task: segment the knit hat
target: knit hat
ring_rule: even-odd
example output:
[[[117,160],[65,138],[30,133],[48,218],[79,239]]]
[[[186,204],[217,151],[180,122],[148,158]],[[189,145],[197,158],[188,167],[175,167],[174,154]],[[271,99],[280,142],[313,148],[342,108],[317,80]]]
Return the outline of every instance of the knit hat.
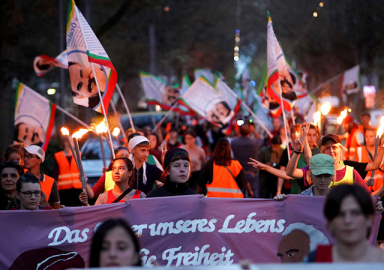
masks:
[[[313,175],[317,175],[326,174],[334,175],[335,173],[335,167],[334,160],[331,156],[324,154],[318,154],[310,158],[309,163],[309,168],[311,171]]]
[[[189,155],[187,151],[181,148],[173,148],[169,150],[168,150],[165,155],[164,162],[164,167],[163,165],[164,170],[166,170],[170,164],[173,158],[178,154],[186,154],[189,158]]]

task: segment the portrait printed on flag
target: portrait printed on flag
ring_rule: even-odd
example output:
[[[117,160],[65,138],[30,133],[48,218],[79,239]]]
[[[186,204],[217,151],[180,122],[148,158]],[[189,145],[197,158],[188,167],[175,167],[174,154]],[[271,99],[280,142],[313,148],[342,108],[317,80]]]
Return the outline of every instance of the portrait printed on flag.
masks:
[[[201,115],[205,117],[208,121],[217,126],[221,128],[224,128],[228,126],[228,124],[235,114],[233,109],[229,103],[226,98],[221,92],[216,89],[208,82],[203,78],[201,77],[195,81],[182,97],[182,101],[196,112]],[[236,98],[233,99],[236,101]]]
[[[97,64],[93,63],[95,74],[93,72],[91,64],[88,60],[88,57],[85,51],[81,52],[76,50],[68,52],[68,67],[70,78],[70,82],[74,103],[88,107],[93,108],[97,106],[100,102],[100,100],[96,83],[96,78],[102,95],[106,91],[108,82],[107,71],[106,72],[107,67]]]
[[[46,138],[47,130],[51,120],[51,106],[48,100],[45,99],[28,87],[19,82],[17,91],[14,126],[14,141],[23,143],[28,146],[33,145],[43,146],[44,143],[50,139]]]

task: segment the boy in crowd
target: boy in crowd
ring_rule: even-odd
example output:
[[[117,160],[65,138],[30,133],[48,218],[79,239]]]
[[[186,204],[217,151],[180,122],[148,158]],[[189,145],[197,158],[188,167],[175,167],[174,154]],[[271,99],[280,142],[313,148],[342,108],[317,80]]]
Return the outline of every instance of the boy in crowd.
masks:
[[[24,160],[24,168],[28,170],[27,174],[32,174],[40,180],[41,189],[48,198],[48,203],[55,209],[60,209],[60,200],[57,183],[53,178],[48,176],[43,173],[40,169],[41,164],[43,163],[45,158],[45,154],[44,150],[40,147],[35,145],[30,145],[32,146],[22,148],[24,152],[23,158]]]
[[[53,208],[46,206],[40,206],[39,203],[41,195],[41,187],[39,179],[35,176],[31,174],[26,174],[21,176],[18,180],[16,184],[16,196],[20,202],[20,210],[47,210]]]

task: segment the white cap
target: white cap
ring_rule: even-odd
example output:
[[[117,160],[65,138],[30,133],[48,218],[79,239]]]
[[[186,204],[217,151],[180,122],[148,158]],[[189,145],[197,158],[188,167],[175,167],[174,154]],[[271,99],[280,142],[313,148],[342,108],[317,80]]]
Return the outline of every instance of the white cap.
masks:
[[[42,161],[43,163],[45,158],[45,153],[43,149],[40,147],[36,145],[31,145],[27,147],[23,147],[23,149],[27,152],[31,154],[34,154],[39,157]]]
[[[149,140],[145,137],[140,135],[141,136],[136,136],[131,139],[130,140],[128,146],[129,146],[129,150],[132,151],[132,149],[138,145],[139,143],[144,142],[148,142],[149,144]]]

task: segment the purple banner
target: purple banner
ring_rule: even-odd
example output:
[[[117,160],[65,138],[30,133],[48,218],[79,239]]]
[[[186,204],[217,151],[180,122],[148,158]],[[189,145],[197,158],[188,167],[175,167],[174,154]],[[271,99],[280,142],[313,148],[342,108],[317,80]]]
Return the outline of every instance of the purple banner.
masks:
[[[324,197],[292,196],[281,202],[257,199],[236,199],[202,198],[198,196],[179,196],[177,197],[149,198],[132,200],[127,204],[123,203],[88,207],[66,208],[58,210],[34,211],[0,211],[0,269],[21,269],[22,264],[46,266],[58,263],[76,267],[88,266],[90,244],[95,228],[102,221],[109,218],[125,218],[133,227],[139,237],[143,262],[150,265],[153,260],[162,265],[186,266],[191,265],[228,265],[236,263],[241,259],[250,259],[256,263],[277,263],[282,260],[293,259],[286,252],[293,249],[299,250],[298,254],[315,248],[317,244],[333,243],[333,240],[327,230],[323,210]],[[377,211],[371,242],[376,238],[381,214]]]

